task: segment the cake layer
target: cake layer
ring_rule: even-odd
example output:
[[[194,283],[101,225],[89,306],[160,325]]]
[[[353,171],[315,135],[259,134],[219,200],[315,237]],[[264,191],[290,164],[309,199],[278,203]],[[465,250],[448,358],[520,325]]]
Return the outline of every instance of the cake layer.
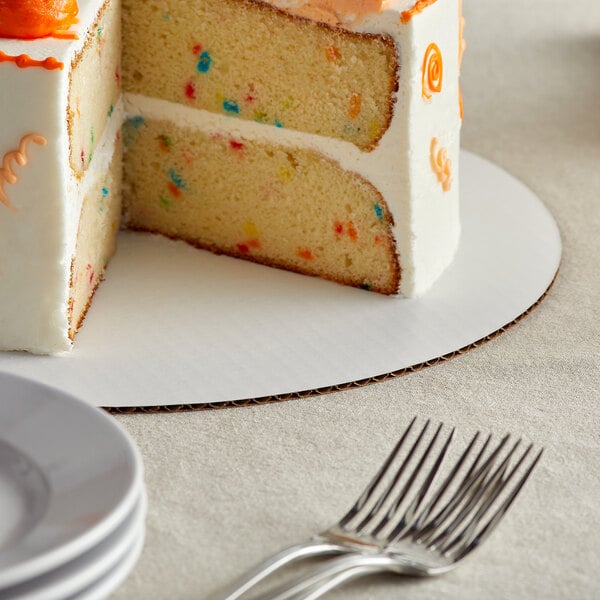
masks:
[[[120,135],[115,135],[112,146],[110,163],[107,169],[91,185],[84,196],[78,229],[75,254],[72,261],[71,269],[69,311],[69,336],[72,341],[82,323],[96,288],[102,279],[108,263],[116,249],[116,238],[121,219],[121,201],[122,157]]]
[[[120,97],[121,19],[118,2],[106,2],[102,7],[92,27],[87,31],[83,48],[77,52],[73,59],[69,78],[68,121],[70,148],[70,163],[74,172],[80,175],[88,168],[108,121],[112,118],[115,107]]]
[[[132,0],[124,0],[124,35],[123,78],[125,91],[146,95],[221,114],[348,141],[365,150],[373,149],[389,126],[398,82],[398,64],[394,42],[390,35],[351,32],[320,23],[296,17],[258,0],[148,0],[142,3]]]
[[[124,204],[127,226],[185,240],[197,246],[230,255],[387,294],[397,293],[399,272],[392,232],[392,220],[386,204],[380,193],[372,184],[356,173],[342,169],[340,165],[317,151],[288,144],[274,144],[252,140],[210,124],[206,127],[180,125],[171,120],[152,120],[139,116],[130,118],[124,131],[125,153],[125,195]]]

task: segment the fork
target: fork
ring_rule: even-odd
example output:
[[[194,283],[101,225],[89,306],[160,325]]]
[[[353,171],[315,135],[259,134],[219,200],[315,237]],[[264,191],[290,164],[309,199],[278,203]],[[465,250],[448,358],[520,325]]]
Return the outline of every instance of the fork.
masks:
[[[271,600],[298,598],[314,600],[330,589],[352,578],[377,571],[386,570],[406,575],[428,576],[441,574],[452,569],[484,541],[496,527],[517,496],[541,457],[543,449],[527,465],[526,461],[533,447],[532,443],[518,456],[521,440],[517,440],[502,456],[511,436],[507,434],[488,452],[492,435],[488,435],[478,453],[475,449],[480,433],[476,433],[442,482],[433,490],[432,485],[447,453],[455,432],[453,427],[436,456],[433,451],[442,429],[441,423],[419,457],[419,450],[430,424],[428,419],[399,466],[392,468],[416,421],[414,417],[388,457],[349,511],[335,524],[309,541],[281,551],[249,572],[223,600],[237,600],[274,572],[300,559],[314,556],[343,554],[308,577],[267,597]],[[415,484],[419,487],[414,494],[409,495]]]

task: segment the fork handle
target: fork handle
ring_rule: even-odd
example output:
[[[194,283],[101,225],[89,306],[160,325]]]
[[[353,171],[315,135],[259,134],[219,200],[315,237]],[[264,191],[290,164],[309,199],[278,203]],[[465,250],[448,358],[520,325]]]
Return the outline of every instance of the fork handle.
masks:
[[[267,559],[249,571],[236,583],[236,587],[225,595],[218,598],[215,600],[236,600],[241,597],[247,592],[276,571],[296,561],[314,556],[349,552],[349,548],[335,544],[324,542],[317,539],[301,544],[295,545],[281,551]]]
[[[350,555],[331,560],[327,565],[316,570],[312,574],[297,581],[290,586],[280,590],[276,595],[269,596],[269,600],[315,600],[334,588],[349,580],[365,575],[387,570],[398,571],[398,561],[384,555]]]

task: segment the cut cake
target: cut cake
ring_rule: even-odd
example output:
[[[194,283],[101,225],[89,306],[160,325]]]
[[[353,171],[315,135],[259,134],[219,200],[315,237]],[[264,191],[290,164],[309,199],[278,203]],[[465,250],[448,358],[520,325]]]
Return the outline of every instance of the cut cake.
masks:
[[[184,240],[198,247],[390,295],[415,296],[427,290],[451,262],[459,239],[458,161],[461,114],[458,81],[463,44],[460,0],[269,0],[122,0],[86,0],[57,2],[0,0],[0,349],[52,354],[69,349],[114,249],[118,225]],[[56,21],[46,24],[35,5],[59,5]]]

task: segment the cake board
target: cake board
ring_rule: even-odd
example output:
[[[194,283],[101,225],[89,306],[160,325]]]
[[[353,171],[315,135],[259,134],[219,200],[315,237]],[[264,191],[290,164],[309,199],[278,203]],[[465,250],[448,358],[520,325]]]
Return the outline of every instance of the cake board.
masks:
[[[537,196],[519,181],[481,157],[462,150],[460,172],[462,236],[454,262],[426,294],[413,300],[389,297],[197,250],[186,244],[147,234],[121,232],[117,254],[112,260],[71,353],[53,357],[35,356],[24,353],[0,353],[0,371],[20,375],[61,389],[95,405],[122,411],[222,407],[284,400],[344,389],[407,373],[446,360],[497,335],[525,315],[542,300],[554,280],[560,264],[561,242],[557,224]]]

